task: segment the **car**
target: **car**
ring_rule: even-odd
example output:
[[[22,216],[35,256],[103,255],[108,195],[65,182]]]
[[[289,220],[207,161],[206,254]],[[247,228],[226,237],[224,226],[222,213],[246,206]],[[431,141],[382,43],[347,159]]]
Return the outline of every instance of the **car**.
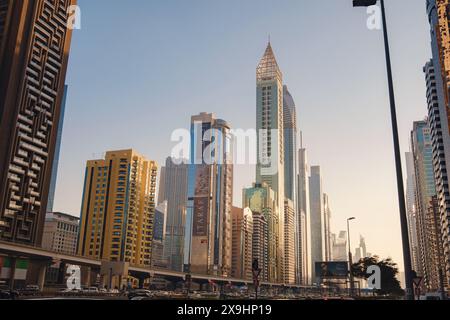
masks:
[[[128,293],[128,299],[132,300],[137,297],[145,297],[149,298],[153,297],[153,293],[151,291],[143,289],[135,289],[137,290],[133,290],[129,292]]]
[[[41,290],[39,286],[35,285],[27,285],[27,286],[19,291],[21,295],[26,296],[35,296],[40,294],[41,292]]]
[[[99,293],[99,289],[96,287],[90,287],[83,289],[83,293],[99,294],[97,293]]]
[[[15,290],[11,290],[9,287],[5,286],[0,286],[0,300],[14,300],[18,298],[19,296],[19,292]]]

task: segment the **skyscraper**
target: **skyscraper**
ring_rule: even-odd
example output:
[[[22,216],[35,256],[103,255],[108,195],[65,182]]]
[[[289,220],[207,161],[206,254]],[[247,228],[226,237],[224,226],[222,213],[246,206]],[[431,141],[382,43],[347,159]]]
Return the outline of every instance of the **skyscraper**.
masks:
[[[325,261],[331,261],[332,259],[332,249],[331,242],[332,244],[331,235],[332,235],[331,228],[331,211],[329,202],[329,198],[327,194],[324,194],[323,197],[323,227],[324,233],[323,231],[324,236],[323,240],[325,253]]]
[[[167,268],[167,261],[164,255],[164,246],[166,235],[167,213],[168,204],[166,200],[158,205],[155,209],[153,225],[153,230],[152,253],[152,266],[158,268]]]
[[[233,207],[232,212],[232,270],[231,274],[233,278],[252,280],[252,269],[253,233],[253,212],[248,208],[243,209],[241,208]]]
[[[425,70],[427,77],[429,114],[432,110],[434,114],[430,119],[430,126],[432,131],[433,141],[434,164],[439,210],[440,222],[438,227],[441,229],[441,244],[444,254],[447,283],[450,283],[450,217],[448,213],[450,212],[450,203],[448,173],[448,165],[450,162],[450,124],[448,115],[450,114],[450,22],[449,18],[450,12],[450,0],[427,0],[427,11],[429,18],[431,34],[432,60],[432,67],[430,64],[426,66]]]
[[[282,73],[275,58],[270,42],[257,68],[257,108],[258,156],[258,161],[256,173],[256,183],[261,184],[265,183],[274,191],[277,200],[279,227],[278,233],[279,239],[277,250],[277,272],[280,281],[283,279],[284,261],[284,217],[283,211],[285,198],[284,161],[284,114]]]
[[[185,264],[188,270],[195,273],[229,276],[231,272],[231,222],[233,174],[232,153],[232,145],[233,141],[230,131],[230,127],[224,120],[216,119],[213,114],[202,113],[191,118],[191,156],[188,175],[188,193],[187,216],[185,244]]]
[[[0,239],[3,240],[40,246],[46,211],[59,124],[63,102],[64,86],[72,31],[67,26],[69,6],[75,4],[76,0],[37,0],[33,1],[17,0],[0,0],[0,138]]]
[[[164,244],[164,256],[167,261],[169,269],[176,271],[183,271],[184,244],[185,230],[186,225],[187,187],[187,181],[188,165],[181,161],[175,161],[170,157],[166,159],[166,164],[161,169],[158,198],[158,203],[167,202],[166,234]]]
[[[347,231],[341,231],[338,237],[336,234],[332,234],[332,261],[348,261],[347,242]]]
[[[414,157],[412,152],[407,152],[406,155],[407,183],[406,196],[406,200],[408,219],[408,227],[412,260],[412,265],[413,269],[419,274],[423,274],[422,266],[420,262],[420,255],[417,231],[416,192],[416,181],[414,163]]]
[[[311,278],[310,269],[310,259],[309,259],[311,251],[310,230],[310,203],[309,180],[310,175],[306,149],[304,148],[301,140],[301,148],[298,153],[298,196],[297,198],[298,202],[296,226],[297,234],[296,248],[297,270],[297,282],[301,284],[308,284]]]
[[[316,282],[315,267],[315,263],[324,261],[325,257],[325,246],[324,239],[325,235],[324,230],[324,225],[323,190],[321,168],[318,166],[313,166],[311,169],[310,184],[309,188],[310,194],[310,210],[311,232],[310,236],[311,246],[311,260],[312,280]]]
[[[284,125],[284,161],[285,197],[293,201],[294,205],[296,205],[297,193],[297,147],[297,123],[296,106],[293,98],[286,85],[283,88],[283,103]]]
[[[108,151],[104,159],[87,161],[82,203],[80,234],[78,242],[78,254],[97,259],[115,262],[126,262],[138,266],[151,266],[155,204],[156,182],[158,168],[156,162],[147,159],[133,150]]]
[[[413,129],[411,136],[412,149],[414,161],[415,175],[416,205],[417,221],[416,225],[419,248],[419,255],[421,266],[420,270],[424,279],[425,285],[431,290],[436,290],[439,288],[440,274],[443,266],[435,263],[440,260],[439,255],[442,256],[442,250],[435,250],[443,247],[438,244],[440,238],[440,228],[436,229],[439,223],[438,210],[437,204],[435,179],[433,167],[433,154],[431,137],[431,133],[427,121],[414,122]]]

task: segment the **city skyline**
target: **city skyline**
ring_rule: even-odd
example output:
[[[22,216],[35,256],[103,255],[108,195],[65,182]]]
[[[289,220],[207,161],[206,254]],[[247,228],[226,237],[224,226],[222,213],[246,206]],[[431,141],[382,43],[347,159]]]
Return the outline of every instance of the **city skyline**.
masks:
[[[81,179],[84,162],[100,151],[132,147],[161,164],[170,153],[170,134],[172,130],[187,127],[189,117],[202,111],[213,112],[230,122],[233,128],[254,128],[254,68],[266,44],[269,32],[274,50],[296,104],[300,128],[304,134],[304,147],[308,149],[310,164],[322,166],[324,173],[324,191],[329,195],[333,210],[332,230],[342,230],[347,216],[357,215],[358,219],[352,231],[352,239],[364,234],[373,251],[383,257],[392,256],[397,263],[402,264],[395,182],[385,83],[384,63],[380,41],[381,33],[367,30],[364,12],[353,11],[350,4],[331,3],[329,13],[321,6],[302,1],[285,1],[279,9],[269,0],[264,10],[249,3],[244,4],[239,15],[222,4],[208,4],[198,1],[199,17],[203,10],[213,10],[215,18],[220,18],[209,31],[204,29],[211,18],[204,17],[179,34],[179,22],[175,21],[183,7],[180,3],[159,4],[139,2],[153,14],[172,18],[167,22],[155,16],[152,27],[179,40],[178,48],[151,30],[145,40],[132,36],[123,46],[133,59],[114,69],[107,69],[114,59],[121,58],[125,51],[114,51],[107,41],[113,34],[111,26],[93,25],[95,18],[108,19],[100,11],[105,2],[93,3],[78,1],[83,13],[83,26],[74,35],[67,82],[69,86],[67,110],[55,209],[78,216],[81,196]],[[389,5],[394,65],[401,119],[402,151],[408,151],[407,133],[413,120],[424,118],[426,111],[422,66],[430,58],[428,25],[423,1],[398,1]],[[238,178],[234,186],[235,205],[240,205],[240,189],[251,186],[254,179],[254,169],[236,168]],[[242,22],[252,9],[255,14],[271,15],[267,25],[259,20],[247,22],[244,34],[240,35],[235,28],[224,24],[227,17]],[[140,27],[140,21],[131,17],[143,15],[130,7],[121,12],[121,21],[128,21],[129,25],[116,28],[119,36]],[[138,135],[146,138],[132,143],[127,134],[113,132],[107,128],[119,121],[136,124],[129,129],[129,135]],[[402,9],[406,4],[411,8],[409,17],[423,24],[414,25],[414,38],[404,31]],[[326,31],[313,29],[314,18],[330,22],[330,29]],[[173,128],[164,128],[145,119],[142,115],[157,116],[161,123],[173,123]],[[118,4],[111,4],[110,18],[118,17]],[[403,50],[409,50],[416,58],[402,61]],[[345,90],[362,90],[353,98],[346,97]],[[225,25],[228,31],[223,37],[215,34]],[[366,171],[381,164],[380,174]],[[96,65],[91,72],[92,63],[86,63],[88,52]],[[390,226],[389,232],[378,238],[380,230],[385,231],[385,224]],[[89,132],[89,146],[80,144]],[[359,56],[369,54],[370,66]],[[121,80],[126,75],[131,78],[126,87]],[[366,203],[367,212],[360,213],[361,203]],[[92,131],[98,119],[102,119],[97,131]],[[128,41],[135,41],[136,50],[127,45]],[[202,87],[210,92],[204,96],[199,92]],[[359,150],[365,144],[378,147]],[[94,112],[92,118],[86,118],[87,111]],[[148,59],[137,51],[150,53]],[[158,45],[158,50],[148,51],[153,45]],[[158,55],[171,53],[165,60]],[[103,50],[109,50],[109,56],[102,56]],[[333,23],[339,23],[340,28],[331,28]],[[218,87],[219,81],[226,81],[226,85]],[[152,95],[139,93],[148,91],[152,88]],[[346,79],[342,79],[343,74],[352,72]],[[173,5],[179,7],[174,12],[170,10]],[[370,204],[375,194],[378,201]],[[339,58],[339,66],[331,62]],[[293,39],[306,45],[300,47]],[[328,32],[334,36],[332,40],[327,37]],[[120,112],[125,107],[132,112]],[[367,175],[361,182],[362,171]],[[365,124],[353,127],[358,121]],[[82,132],[78,123],[84,123]],[[235,79],[237,69],[240,80]],[[323,96],[322,89],[330,93]],[[142,113],[138,119],[134,112]],[[361,183],[368,189],[361,190]],[[299,23],[292,22],[296,16]],[[102,38],[98,45],[94,41]]]

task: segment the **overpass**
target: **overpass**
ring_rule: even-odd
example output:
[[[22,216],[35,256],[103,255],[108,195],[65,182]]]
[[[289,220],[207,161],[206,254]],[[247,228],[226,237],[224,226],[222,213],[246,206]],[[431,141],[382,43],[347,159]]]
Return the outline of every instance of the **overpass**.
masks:
[[[76,255],[70,255],[46,250],[41,248],[8,242],[0,241],[0,255],[5,255],[14,259],[22,258],[31,260],[40,264],[38,284],[43,289],[45,278],[46,267],[55,262],[60,262],[64,264],[69,264],[87,267],[94,270],[98,270],[105,269],[112,262],[94,259]],[[151,268],[139,266],[129,265],[126,269],[127,273],[143,282],[146,279],[154,277],[160,277],[173,282],[179,282],[186,281],[187,273],[155,268]],[[254,283],[248,280],[209,275],[191,274],[192,281],[200,283],[208,283],[213,282],[222,285],[226,284],[243,285],[251,285]],[[276,283],[261,282],[261,286],[277,288],[286,288],[299,289],[304,287],[297,285],[287,285]],[[15,275],[11,274],[12,278]]]

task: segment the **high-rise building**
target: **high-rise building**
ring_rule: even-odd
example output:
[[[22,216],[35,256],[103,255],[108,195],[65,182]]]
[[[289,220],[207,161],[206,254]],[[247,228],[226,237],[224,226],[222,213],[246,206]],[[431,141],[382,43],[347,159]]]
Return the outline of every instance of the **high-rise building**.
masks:
[[[232,212],[232,270],[231,274],[233,278],[241,279],[252,280],[252,270],[253,232],[253,212],[248,208],[243,209],[241,208],[233,207]]]
[[[325,236],[324,229],[324,223],[323,190],[321,168],[318,166],[313,166],[311,169],[310,183],[309,187],[310,195],[310,226],[311,230],[310,234],[311,250],[311,269],[313,282],[316,282],[315,267],[316,262],[323,262],[325,259],[325,245],[324,240]]]
[[[229,276],[231,272],[231,222],[233,175],[232,152],[232,138],[229,125],[225,121],[215,118],[214,114],[202,113],[191,118],[191,156],[188,174],[188,195],[185,246],[185,264],[188,270],[195,273]]]
[[[295,244],[295,211],[294,204],[292,200],[286,199],[285,203],[284,212],[284,225],[285,238],[284,259],[284,284],[294,284],[296,281],[296,273]]]
[[[42,249],[70,255],[76,255],[77,242],[79,231],[79,218],[64,213],[56,212],[50,212],[52,213],[47,213],[44,226],[42,245]]]
[[[406,196],[406,200],[408,223],[408,231],[409,235],[412,260],[412,264],[413,270],[415,270],[417,274],[423,274],[422,266],[420,262],[420,253],[417,232],[417,221],[416,198],[416,180],[414,164],[414,157],[412,152],[407,152],[406,155],[407,183]]]
[[[61,116],[61,108],[63,104],[64,86],[71,39],[71,30],[67,27],[69,7],[75,4],[76,0],[37,0],[33,1],[17,0],[0,0],[0,185],[0,239],[31,245],[40,245],[42,238],[53,165]]]
[[[293,98],[286,85],[283,88],[283,97],[284,131],[284,178],[285,183],[284,187],[285,191],[285,197],[293,201],[294,205],[296,205],[297,193],[297,151],[297,123],[296,106]]]
[[[264,222],[261,221],[261,227],[262,229],[263,225],[267,225],[267,265],[264,265],[263,261],[260,261],[260,268],[267,270],[267,279],[271,282],[282,282],[283,280],[279,272],[278,265],[279,267],[278,259],[284,259],[284,257],[279,255],[278,246],[279,248],[279,222],[280,224],[276,194],[266,183],[262,184],[254,184],[253,188],[243,189],[243,206],[249,208],[255,215],[258,213],[264,216]],[[261,229],[259,231],[254,231],[261,239],[263,231],[265,230]],[[253,220],[254,226],[259,223],[254,216]],[[255,254],[259,256],[266,254],[259,251]]]
[[[356,263],[362,259],[369,257],[371,257],[371,254],[367,252],[367,249],[365,239],[364,237],[360,235],[360,240],[359,245],[356,249],[355,251],[355,255],[353,257],[353,262]]]
[[[258,148],[258,162],[256,172],[256,183],[261,184],[266,183],[274,192],[277,200],[279,227],[278,233],[277,262],[277,274],[281,282],[283,280],[284,260],[284,215],[283,211],[285,198],[284,160],[284,119],[283,90],[282,73],[275,58],[270,42],[257,68],[257,116]]]
[[[425,68],[425,72],[427,76],[427,84],[428,108],[429,112],[434,114],[430,116],[430,126],[433,138],[433,146],[434,166],[437,189],[437,197],[439,209],[439,226],[441,234],[441,242],[445,263],[445,270],[444,272],[447,284],[450,283],[450,202],[448,174],[448,165],[450,161],[450,75],[450,0],[427,0],[427,11],[429,18],[431,34],[431,43],[433,59],[432,64],[428,64]]]
[[[332,234],[332,261],[348,261],[347,242],[347,231],[341,231],[338,237],[336,234]]]
[[[175,271],[183,271],[184,243],[186,220],[187,192],[187,181],[188,165],[181,160],[174,160],[170,157],[166,159],[166,164],[161,169],[158,197],[158,202],[161,203],[167,200],[167,211],[166,226],[164,246],[164,256],[167,261],[168,268]]]
[[[414,122],[413,129],[411,133],[411,140],[415,171],[416,211],[417,221],[416,225],[419,248],[419,254],[422,274],[420,275],[424,277],[424,282],[428,289],[433,290],[439,289],[440,281],[440,276],[443,266],[435,263],[440,261],[443,251],[440,242],[439,212],[437,200],[437,196],[433,166],[433,149],[431,137],[431,131],[428,125],[427,121]]]
[[[268,270],[269,262],[269,250],[268,246],[269,236],[268,224],[265,215],[261,213],[257,212],[253,212],[253,229],[252,252],[252,259],[258,261],[259,267],[261,271],[260,276],[260,281],[269,281],[269,268]]]
[[[168,203],[165,201],[158,205],[155,209],[153,227],[152,257],[152,266],[158,268],[167,268],[167,262],[164,256],[164,246],[166,234],[167,214]]]
[[[323,240],[325,253],[325,261],[331,261],[332,259],[332,249],[331,242],[332,244],[331,235],[332,235],[331,228],[331,212],[328,195],[324,193],[323,198],[323,216],[324,214],[323,221],[324,225],[323,228],[324,232],[324,236]]]
[[[310,205],[309,182],[309,176],[310,176],[306,150],[301,141],[301,148],[298,154],[298,209],[297,207],[298,213],[296,223],[297,236],[296,247],[297,271],[297,282],[301,284],[306,284],[310,283],[311,276],[310,271],[310,259],[309,259],[311,251],[310,230]]]
[[[157,170],[157,163],[147,159],[133,150],[108,151],[103,159],[87,161],[82,204],[80,234],[78,244],[78,254],[87,257],[115,262],[125,262],[138,266],[151,266],[155,206]]]

